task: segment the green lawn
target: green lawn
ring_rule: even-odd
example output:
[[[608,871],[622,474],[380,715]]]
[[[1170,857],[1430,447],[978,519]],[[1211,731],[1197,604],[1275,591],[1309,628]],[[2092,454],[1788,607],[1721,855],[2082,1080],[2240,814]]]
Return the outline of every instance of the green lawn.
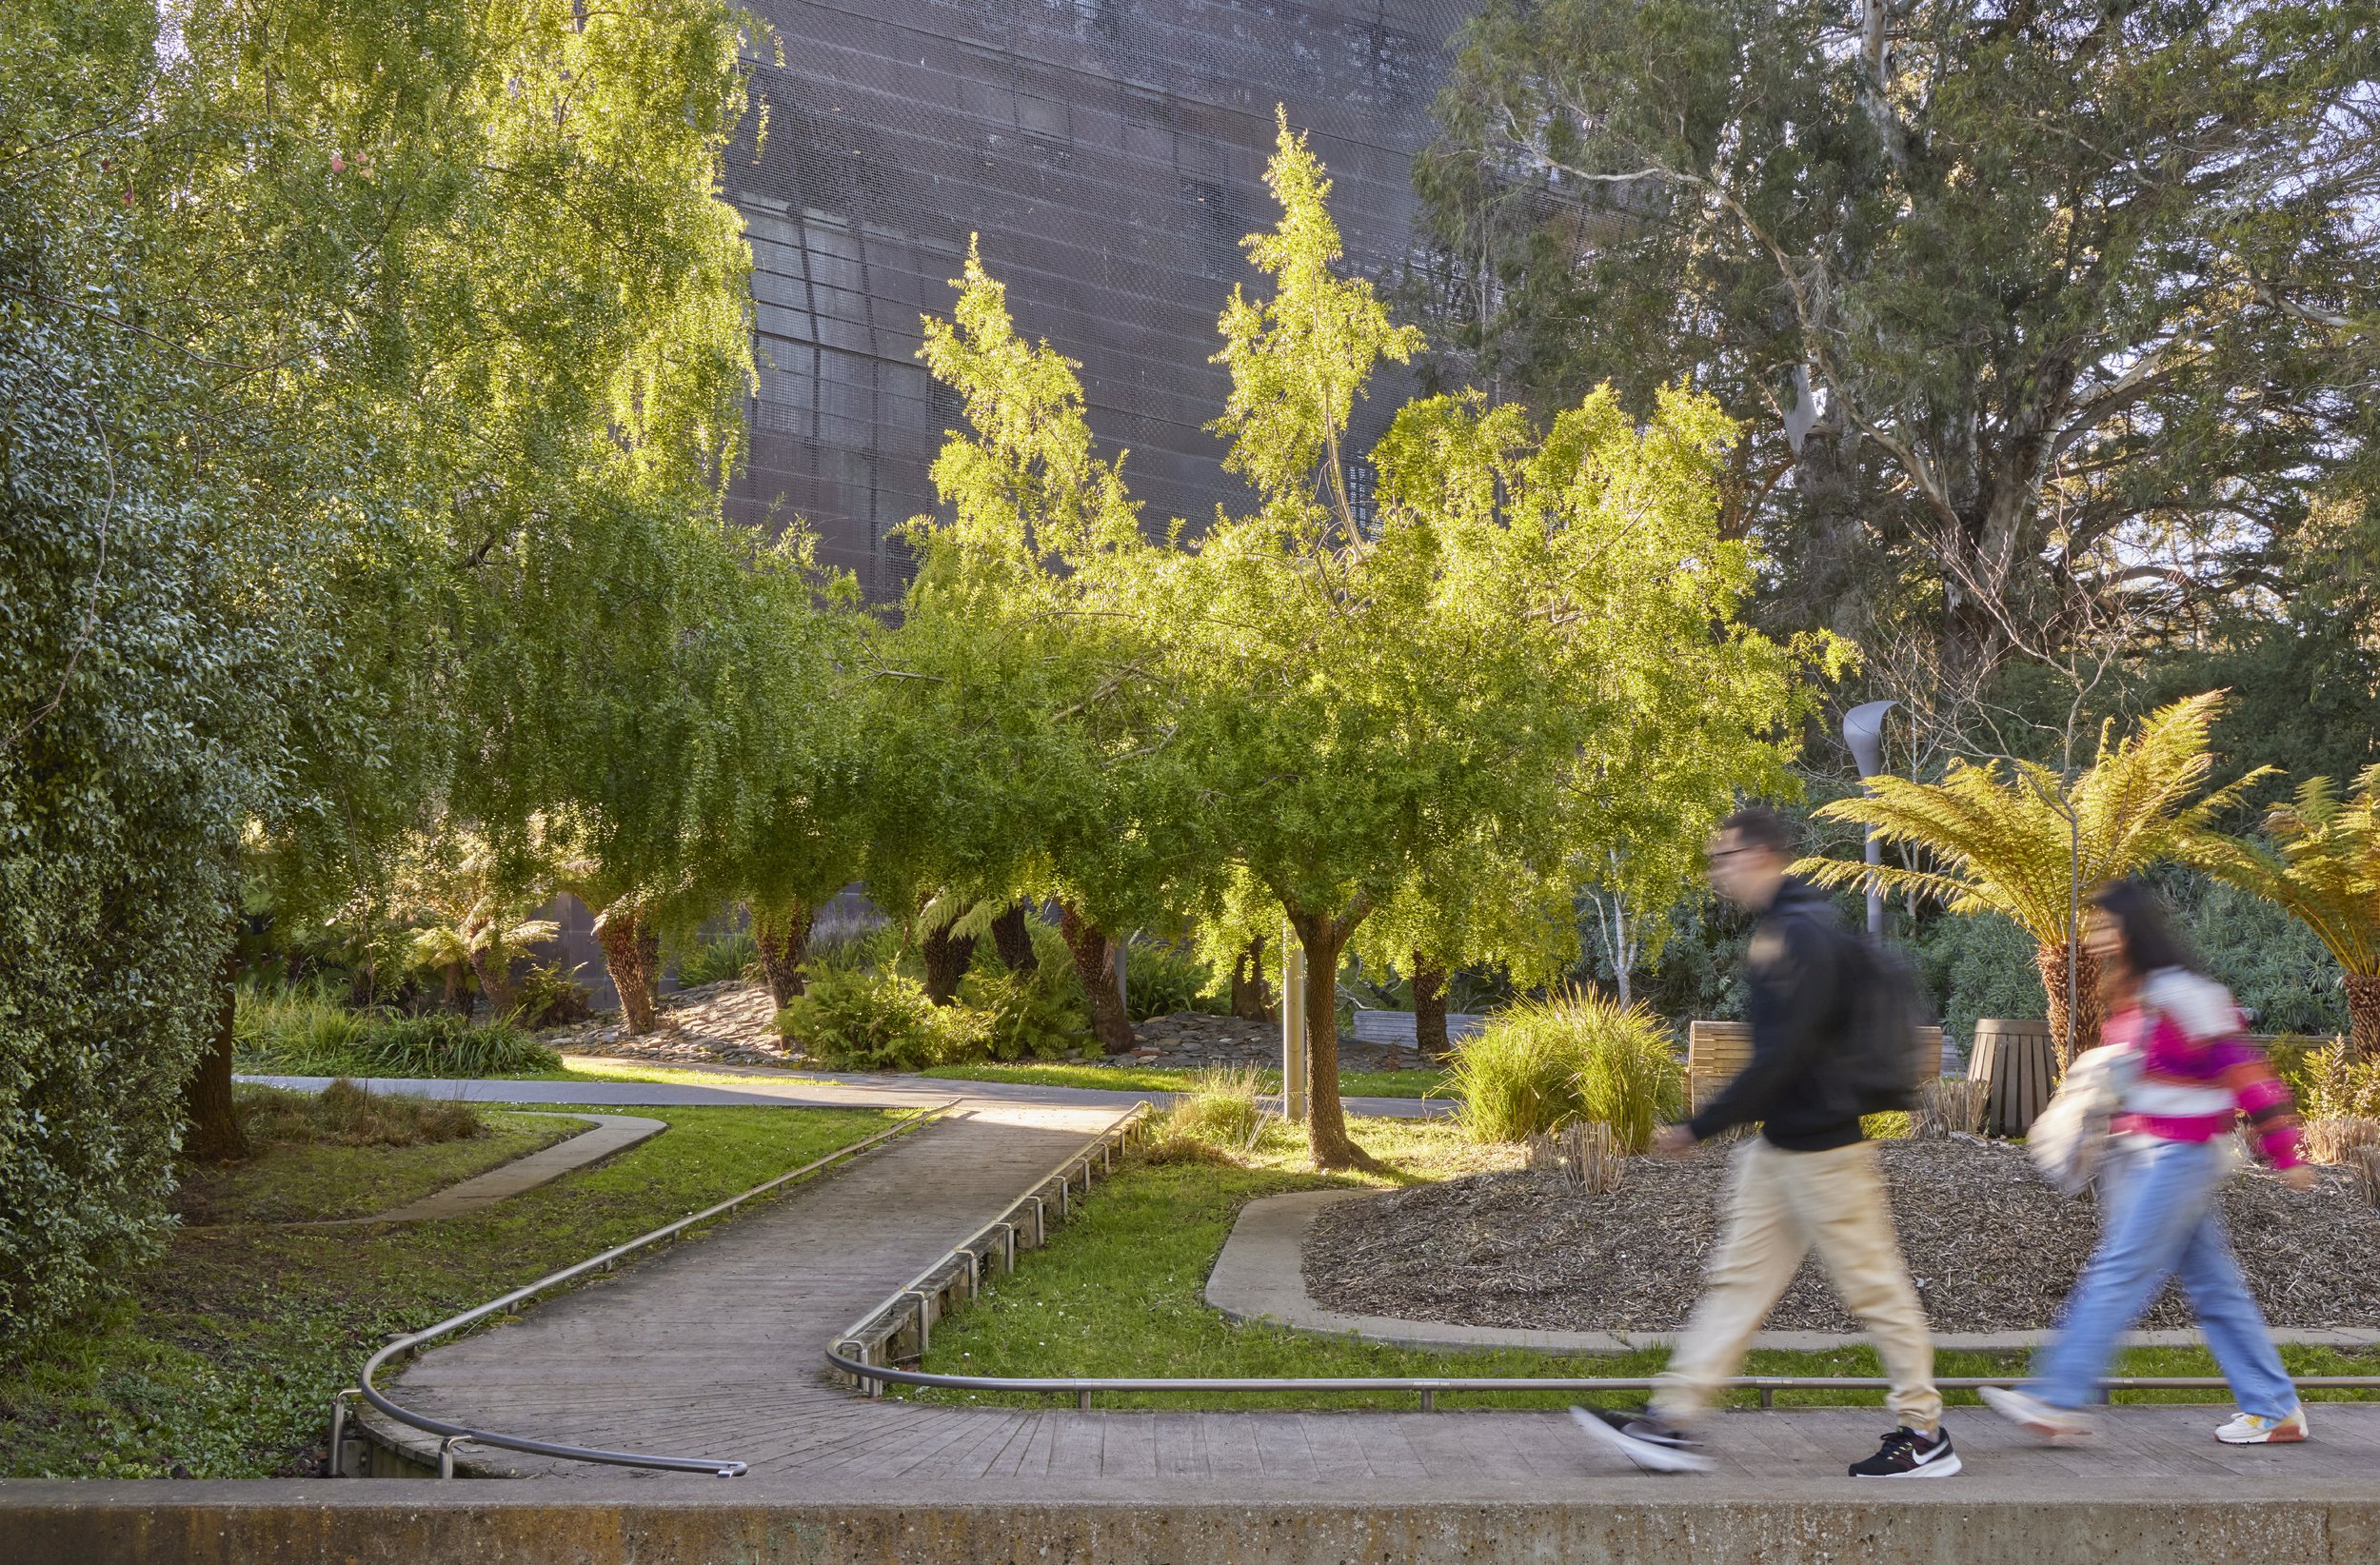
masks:
[[[161,1258],[129,1278],[121,1297],[88,1319],[38,1341],[0,1365],[0,1477],[287,1476],[320,1470],[331,1393],[351,1381],[363,1358],[390,1334],[416,1329],[885,1128],[901,1116],[882,1112],[750,1107],[657,1107],[633,1112],[667,1120],[670,1130],[615,1159],[468,1217],[385,1228],[221,1227],[174,1235]],[[245,1197],[247,1213],[296,1204],[320,1170],[303,1159],[270,1169],[268,1156]]]
[[[1277,1132],[1247,1167],[1196,1160],[1150,1161],[1137,1153],[1115,1180],[1100,1184],[1045,1250],[1027,1254],[1014,1277],[999,1278],[982,1298],[936,1326],[924,1369],[940,1373],[1028,1376],[1333,1377],[1520,1376],[1643,1377],[1660,1369],[1664,1350],[1565,1357],[1512,1351],[1419,1351],[1230,1323],[1202,1302],[1203,1282],[1240,1208],[1252,1199],[1297,1189],[1383,1183],[1378,1179],[1319,1176],[1304,1169],[1303,1139]],[[1446,1125],[1426,1122],[1357,1119],[1352,1128],[1366,1148],[1397,1164],[1399,1182],[1444,1178],[1492,1163],[1496,1155],[1464,1147]],[[1109,1396],[1101,1406],[1414,1407],[1409,1395]],[[1882,1369],[1865,1346],[1832,1353],[1755,1353],[1750,1374],[1876,1376]],[[2285,1348],[2284,1357],[2297,1374],[2380,1374],[2380,1355]],[[2199,1350],[2144,1350],[2126,1355],[2125,1370],[2137,1374],[2213,1374],[2211,1358]],[[1554,1407],[1581,1399],[1562,1393],[1441,1396],[1440,1405]],[[2003,1374],[2022,1362],[2014,1355],[1942,1354],[1936,1371],[1943,1376]],[[1779,1404],[1877,1404],[1880,1393],[1779,1393]],[[1046,1403],[1046,1397],[895,1390],[931,1400]],[[2220,1393],[2127,1393],[2124,1399],[2210,1400]]]
[[[277,1147],[268,1155],[225,1171],[188,1171],[172,1203],[185,1223],[195,1226],[233,1222],[286,1222],[363,1217],[395,1208],[590,1128],[584,1121],[489,1110],[481,1115],[488,1132],[477,1138],[402,1147],[327,1144]]]
[[[934,1079],[1001,1082],[1132,1092],[1176,1092],[1185,1090],[1198,1071],[1175,1067],[1114,1066],[1061,1062],[1037,1062],[1015,1064],[970,1064],[932,1068],[922,1074]],[[1340,1073],[1340,1096],[1413,1099],[1443,1095],[1444,1073],[1434,1068],[1386,1071],[1347,1071]],[[1280,1090],[1280,1074],[1277,1069],[1259,1072],[1264,1091],[1276,1093]]]

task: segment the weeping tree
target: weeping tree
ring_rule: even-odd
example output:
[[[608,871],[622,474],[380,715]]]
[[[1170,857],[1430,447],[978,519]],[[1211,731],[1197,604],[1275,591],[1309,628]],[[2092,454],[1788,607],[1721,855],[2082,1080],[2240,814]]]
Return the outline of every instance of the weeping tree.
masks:
[[[2001,912],[2032,938],[2054,1037],[2066,1060],[2096,1039],[2102,1017],[2095,963],[2080,940],[2084,908],[2094,890],[2163,860],[2192,860],[2216,842],[2213,823],[2270,771],[2262,767],[2219,789],[2204,790],[2212,764],[2208,733],[2222,708],[2222,693],[2209,692],[2159,708],[2119,741],[2111,722],[2103,725],[2094,761],[2069,776],[2026,760],[1953,761],[1938,782],[1882,776],[1867,780],[1864,793],[1832,802],[1816,817],[1868,826],[1883,843],[1918,849],[1932,867],[1808,859],[1794,867],[1820,884],[1933,897],[1954,913]]]
[[[1522,843],[1553,819],[1580,762],[1638,730],[1630,716],[1648,697],[1716,710],[1752,730],[1772,729],[1791,708],[1792,653],[1735,626],[1732,617],[1754,581],[1751,555],[1718,536],[1715,461],[1733,431],[1707,400],[1673,388],[1640,428],[1607,392],[1590,396],[1539,429],[1522,410],[1467,393],[1409,404],[1370,454],[1379,479],[1375,515],[1358,516],[1346,481],[1353,406],[1379,363],[1404,361],[1418,345],[1360,279],[1344,277],[1321,167],[1284,122],[1267,177],[1282,217],[1246,244],[1267,291],[1234,294],[1220,322],[1233,390],[1217,428],[1259,501],[1248,514],[1224,520],[1149,585],[1170,643],[1167,679],[1180,689],[1173,744],[1196,764],[1192,807],[1180,817],[1276,901],[1306,956],[1305,1007],[1314,1161],[1328,1168],[1366,1161],[1347,1134],[1338,1097],[1336,976],[1351,940],[1427,864],[1458,862],[1442,852],[1465,835]]]
[[[2360,773],[2353,791],[2343,799],[2333,781],[2316,776],[2300,785],[2292,801],[2274,806],[2265,821],[2267,842],[2237,837],[2208,837],[2195,843],[2192,861],[2210,873],[2277,904],[2307,924],[2339,962],[2350,1012],[2350,1050],[2358,1060],[2380,1060],[2380,765]]]
[[[935,377],[960,393],[966,427],[949,432],[932,473],[942,507],[912,524],[922,561],[898,631],[887,638],[877,795],[883,823],[872,882],[904,879],[927,909],[920,921],[931,988],[951,991],[976,939],[995,937],[1011,967],[1032,962],[1020,898],[1059,903],[1061,934],[1088,999],[1097,1040],[1112,1053],[1134,1040],[1113,972],[1118,932],[1162,921],[1168,885],[1180,879],[1187,838],[1162,828],[1179,797],[1180,762],[1163,742],[1165,698],[1158,677],[1162,646],[1139,591],[1159,550],[1143,538],[1120,462],[1095,452],[1076,366],[1054,349],[1018,335],[1001,285],[971,247],[951,316],[925,318],[921,354]]]

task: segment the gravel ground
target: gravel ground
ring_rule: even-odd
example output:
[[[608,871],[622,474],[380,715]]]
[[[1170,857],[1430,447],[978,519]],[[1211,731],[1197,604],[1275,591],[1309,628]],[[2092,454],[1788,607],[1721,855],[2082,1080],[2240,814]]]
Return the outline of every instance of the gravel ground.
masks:
[[[1709,1146],[1686,1160],[1632,1159],[1618,1190],[1589,1198],[1551,1174],[1486,1174],[1333,1205],[1317,1219],[1304,1251],[1304,1278],[1316,1301],[1345,1312],[1465,1324],[1544,1329],[1676,1330],[1697,1294],[1705,1254],[1715,1240],[1728,1149]],[[2035,1177],[2019,1146],[1960,1139],[1884,1142],[1883,1165],[1904,1250],[1934,1327],[1942,1331],[2014,1330],[2050,1326],[2097,1236],[2096,1209],[2089,1199],[2068,1200]],[[2260,1174],[2235,1179],[2223,1199],[2235,1250],[2258,1299],[2275,1326],[2380,1326],[2380,1212],[2361,1202],[2339,1170],[2324,1170],[2321,1187],[2300,1197]],[[1805,1265],[1767,1322],[1774,1329],[1855,1331],[1814,1259]],[[2178,1293],[2170,1290],[2141,1324],[2182,1329],[2194,1323]]]

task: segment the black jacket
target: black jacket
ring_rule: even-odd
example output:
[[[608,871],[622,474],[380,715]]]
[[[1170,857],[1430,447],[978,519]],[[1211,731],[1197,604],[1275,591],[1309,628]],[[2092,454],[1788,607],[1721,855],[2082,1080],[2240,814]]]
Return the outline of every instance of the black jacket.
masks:
[[[1834,1069],[1852,1021],[1848,962],[1851,935],[1840,926],[1826,897],[1803,882],[1788,879],[1754,931],[1748,953],[1749,1016],[1753,1036],[1752,1061],[1687,1124],[1696,1139],[1707,1139],[1734,1125],[1759,1121],[1765,1139],[1785,1151],[1820,1151],[1855,1143],[1863,1135],[1858,1115],[1845,1112],[1843,1088]]]

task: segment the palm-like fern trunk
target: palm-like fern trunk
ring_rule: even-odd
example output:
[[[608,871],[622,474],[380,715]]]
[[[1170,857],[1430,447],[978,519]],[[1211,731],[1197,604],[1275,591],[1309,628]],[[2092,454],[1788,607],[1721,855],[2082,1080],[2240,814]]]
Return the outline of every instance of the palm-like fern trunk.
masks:
[[[616,903],[602,921],[597,932],[607,971],[620,996],[623,1018],[629,1036],[643,1036],[655,1031],[660,942],[658,930],[636,911]]]
[[[775,1003],[781,1008],[804,993],[806,986],[804,970],[813,921],[812,910],[797,900],[781,905],[753,904],[752,926],[760,961]]]
[[[2350,1017],[2349,1047],[2353,1059],[2366,1061],[2380,1060],[2380,974],[2350,972],[2343,976]]]
[[[1426,1059],[1441,1059],[1448,1054],[1446,971],[1417,951],[1414,958],[1411,978],[1412,998],[1416,1021],[1416,1045]]]
[[[2050,1031],[2059,1049],[2061,1069],[2077,1054],[2098,1044],[2105,1012],[2099,994],[2097,961],[2087,948],[2076,951],[2073,975],[2074,1002],[2070,1030],[2068,944],[2062,941],[2038,945],[2035,965],[2047,998]]]

